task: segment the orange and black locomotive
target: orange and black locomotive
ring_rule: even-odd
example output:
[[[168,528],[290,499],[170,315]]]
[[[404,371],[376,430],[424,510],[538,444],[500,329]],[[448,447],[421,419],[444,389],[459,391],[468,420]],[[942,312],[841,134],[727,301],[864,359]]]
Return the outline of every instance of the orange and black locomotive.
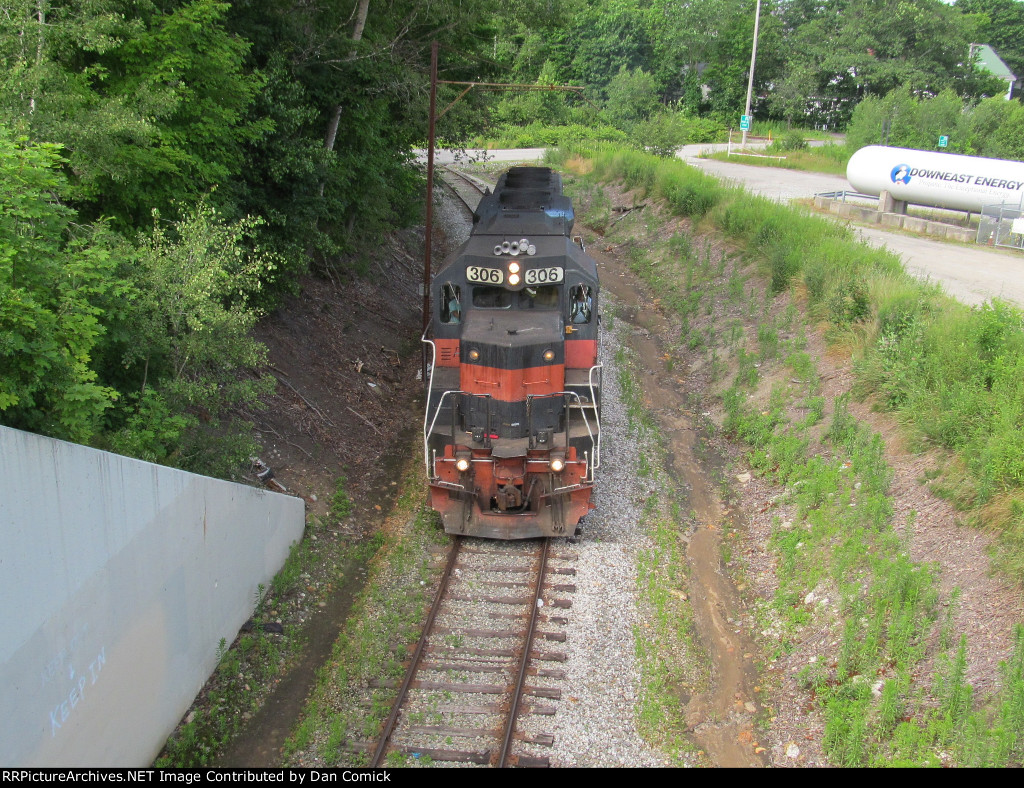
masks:
[[[471,237],[442,267],[431,284],[432,315],[424,340],[432,349],[424,430],[424,452],[433,508],[441,513],[446,532],[501,539],[572,535],[581,517],[590,510],[594,476],[600,461],[600,422],[601,368],[598,359],[600,294],[596,263],[584,250],[581,238],[572,236],[574,214],[571,201],[563,195],[561,177],[546,167],[519,167],[502,174],[493,193],[485,196],[476,209]]]

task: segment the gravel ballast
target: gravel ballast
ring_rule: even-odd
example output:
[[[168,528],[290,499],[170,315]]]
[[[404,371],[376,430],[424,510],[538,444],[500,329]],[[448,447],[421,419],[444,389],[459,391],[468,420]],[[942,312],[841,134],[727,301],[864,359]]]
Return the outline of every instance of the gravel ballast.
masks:
[[[575,582],[577,587],[568,613],[566,679],[549,683],[563,690],[555,717],[525,717],[519,727],[527,733],[554,733],[554,746],[523,748],[531,754],[548,754],[554,767],[654,767],[671,765],[671,761],[644,742],[637,729],[636,712],[640,689],[640,670],[635,657],[635,631],[638,625],[636,564],[638,552],[652,546],[643,529],[643,504],[654,484],[637,473],[640,451],[636,436],[629,432],[625,407],[621,400],[614,349],[624,343],[619,334],[630,329],[623,321],[616,321],[614,330],[605,329],[600,354],[603,372],[601,468],[597,471],[595,498],[596,508],[585,518],[582,538],[571,548],[577,553]]]

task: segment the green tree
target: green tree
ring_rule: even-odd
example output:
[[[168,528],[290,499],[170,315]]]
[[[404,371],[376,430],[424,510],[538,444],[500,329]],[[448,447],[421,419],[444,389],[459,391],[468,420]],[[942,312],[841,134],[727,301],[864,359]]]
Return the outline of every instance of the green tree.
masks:
[[[1019,102],[1007,101],[999,95],[981,102],[970,112],[968,133],[964,152],[973,155],[1021,160],[1021,152],[1024,147],[1024,125],[1020,110],[1021,106]]]
[[[605,98],[608,85],[622,70],[633,71],[650,63],[652,58],[652,44],[649,35],[645,6],[638,0],[591,0],[575,17],[570,41],[572,77],[595,89],[598,97]]]
[[[646,119],[658,108],[658,89],[653,76],[640,68],[629,70],[623,65],[617,74],[609,83],[606,90],[607,98],[604,108],[604,112],[612,123],[622,128],[627,128],[636,123]]]
[[[830,121],[844,125],[857,103],[867,95],[882,96],[903,85],[917,95],[934,95],[951,86],[962,95],[976,95],[984,86],[975,81],[973,68],[967,61],[975,21],[938,0],[918,0],[912,3],[901,0],[827,0],[821,4],[800,0],[784,0],[780,8],[787,48],[787,73],[802,75],[796,81],[807,80],[813,74],[813,86],[809,93],[809,108],[824,114]],[[792,108],[792,103],[783,98],[773,106],[777,113]],[[782,82],[786,90],[792,90],[793,82]]]
[[[956,0],[955,8],[963,13],[974,16],[977,23],[976,36],[973,43],[986,43],[993,47],[1015,75],[1024,76],[1024,4],[1016,0]]]
[[[883,98],[868,97],[857,106],[847,130],[847,145],[854,150],[867,145],[884,143],[894,146],[928,150],[936,149],[939,134],[950,136],[948,151],[1011,160],[1024,160],[1024,108],[1017,102],[1009,102],[1001,97],[993,97],[973,106],[949,89],[932,98],[919,97],[906,87],[892,92]]]
[[[671,100],[682,99],[686,108],[695,113],[703,105],[702,74],[709,64],[716,60],[721,35],[736,11],[736,5],[725,0],[698,0],[682,3],[671,0],[655,0],[651,4],[649,23],[654,52],[653,62],[645,64],[665,87],[665,98]]]
[[[785,119],[789,127],[813,114],[812,101],[817,92],[818,75],[805,64],[794,63],[774,87],[767,99],[767,106],[771,115]]]
[[[130,306],[115,334],[119,341],[112,348],[125,372],[125,395],[115,416],[110,445],[114,450],[155,461],[224,477],[254,452],[255,445],[245,419],[227,419],[235,410],[255,408],[271,383],[254,372],[265,363],[265,348],[250,335],[260,312],[251,304],[268,272],[278,264],[276,257],[253,246],[258,219],[230,222],[204,199],[179,221],[167,224],[155,211],[152,231],[141,239],[131,271],[134,286]]]
[[[247,117],[247,109],[264,82],[259,76],[242,72],[248,44],[228,34],[222,25],[227,3],[201,0],[158,7],[148,0],[125,5],[114,0],[74,0],[54,6],[46,0],[15,0],[0,31],[0,52],[14,78],[0,83],[0,107],[7,123],[37,139],[61,142],[69,163],[69,194],[83,219],[110,216],[120,228],[133,228],[144,223],[153,207],[169,213],[174,200],[192,200],[219,183],[221,200],[231,197],[231,180],[241,171],[243,146],[268,132],[268,122]]]
[[[101,213],[127,217],[133,226],[141,225],[154,207],[169,215],[175,203],[190,203],[215,186],[222,202],[230,199],[234,179],[241,175],[245,146],[264,138],[273,125],[247,113],[265,82],[261,75],[246,73],[243,64],[250,45],[226,31],[223,20],[230,4],[213,0],[193,0],[169,11],[150,15],[145,31],[125,40],[101,60],[106,74],[95,90],[134,106],[143,115],[153,119],[154,133],[147,147],[128,145],[114,153],[122,175],[116,183],[106,173],[79,163],[80,187]]]
[[[6,425],[85,443],[99,433],[102,416],[117,398],[115,390],[99,382],[92,358],[104,330],[101,320],[104,300],[122,295],[126,284],[117,279],[118,246],[102,227],[93,229],[77,225],[75,212],[59,202],[66,185],[59,170],[63,162],[55,145],[32,144],[0,127],[0,415]]]
[[[700,79],[710,87],[710,108],[725,117],[737,118],[745,106],[753,38],[755,7],[754,2],[746,2],[731,9],[731,13],[724,19],[716,44],[713,61],[709,62]],[[757,98],[777,79],[781,69],[781,22],[773,13],[772,4],[766,0],[761,6],[752,111],[758,113]]]
[[[507,93],[498,103],[493,114],[494,119],[500,123],[524,125],[534,122],[538,122],[550,125],[560,125],[566,123],[569,117],[569,106],[565,94],[559,91],[534,90],[536,91],[516,91]],[[558,85],[555,66],[551,61],[546,61],[535,83],[539,87]]]

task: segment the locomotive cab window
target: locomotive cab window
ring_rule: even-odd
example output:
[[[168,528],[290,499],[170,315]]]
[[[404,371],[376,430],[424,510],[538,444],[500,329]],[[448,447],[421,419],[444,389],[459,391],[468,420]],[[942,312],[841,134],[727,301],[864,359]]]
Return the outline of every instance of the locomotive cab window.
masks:
[[[441,322],[445,324],[452,325],[459,324],[461,320],[461,287],[447,283],[443,285],[441,294],[440,313]]]
[[[519,292],[519,309],[553,310],[558,308],[559,300],[559,285],[542,285],[541,286],[527,287]]]
[[[473,288],[472,297],[473,306],[477,308],[488,309],[507,309],[511,308],[516,293],[501,287],[491,286],[479,286]]]
[[[583,284],[580,284],[570,289],[569,310],[569,319],[572,324],[585,324],[591,321],[593,302],[591,288]]]

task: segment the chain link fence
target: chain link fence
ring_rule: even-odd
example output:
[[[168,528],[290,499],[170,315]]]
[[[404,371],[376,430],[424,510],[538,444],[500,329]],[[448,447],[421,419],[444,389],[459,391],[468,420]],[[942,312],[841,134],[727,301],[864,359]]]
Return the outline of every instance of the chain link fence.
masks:
[[[1008,248],[1024,249],[1024,207],[1004,204],[983,206],[980,218],[977,237],[977,243],[984,245]]]

